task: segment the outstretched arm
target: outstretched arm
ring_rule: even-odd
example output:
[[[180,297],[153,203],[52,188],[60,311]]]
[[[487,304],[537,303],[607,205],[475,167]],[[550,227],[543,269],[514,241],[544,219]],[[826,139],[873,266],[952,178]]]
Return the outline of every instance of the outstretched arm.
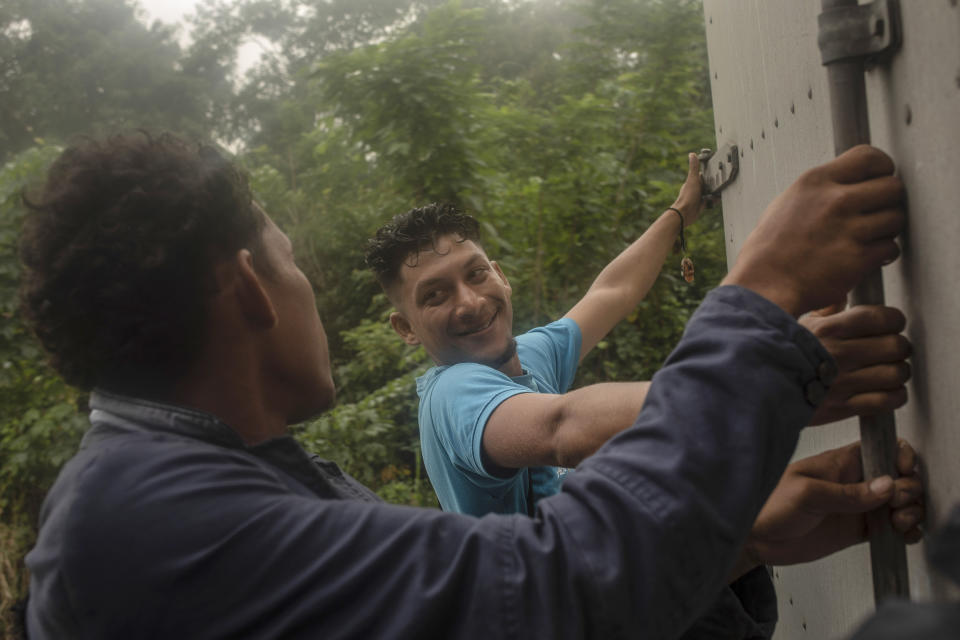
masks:
[[[681,217],[675,211],[667,210],[636,240],[603,269],[584,296],[565,316],[573,319],[581,329],[582,337],[580,356],[581,361],[604,336],[636,307],[653,285],[680,230]],[[696,220],[702,207],[698,157],[692,152],[689,156],[688,175],[673,206],[682,212],[683,226],[688,226]]]
[[[483,435],[483,448],[493,472],[532,466],[547,465],[573,467],[595,451],[614,435],[632,425],[644,403],[649,386],[649,382],[628,382],[624,383],[601,383],[580,388],[562,395],[531,393],[515,395],[502,402],[488,419]]]
[[[770,206],[725,282],[751,288],[795,316],[840,300],[865,272],[863,264],[873,269],[898,256],[894,237],[903,223],[901,182],[892,176],[893,163],[879,151],[861,145],[832,162],[807,172]],[[483,436],[484,451],[494,466],[507,469],[543,464],[576,465],[613,435],[630,425],[644,404],[648,382],[595,384],[560,396],[532,394],[515,395],[502,403],[489,417]],[[811,314],[801,322],[816,335],[837,362],[839,372],[812,424],[820,424],[856,414],[867,414],[902,405],[907,397],[903,386],[910,372],[904,360],[909,354],[909,343],[902,337],[903,315],[889,307],[862,307],[827,316]],[[587,295],[568,315],[590,308]],[[615,268],[631,247],[607,268]],[[582,345],[581,356],[590,349]]]

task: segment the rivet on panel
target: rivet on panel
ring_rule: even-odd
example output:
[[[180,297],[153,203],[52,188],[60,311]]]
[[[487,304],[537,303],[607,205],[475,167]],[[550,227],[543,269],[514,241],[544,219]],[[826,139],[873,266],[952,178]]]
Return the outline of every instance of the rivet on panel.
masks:
[[[709,21],[710,24],[714,23],[713,22],[712,16],[710,16]]]
[[[719,128],[719,133],[721,134],[723,133],[723,129],[721,125]]]
[[[779,126],[779,122],[778,118],[775,118],[774,123],[775,128],[778,128]]]
[[[754,141],[752,138],[750,141],[750,147],[752,151],[754,148]]]
[[[884,19],[877,19],[874,25],[873,35],[882,38],[885,32],[886,27]]]
[[[795,114],[795,104],[793,103],[791,103],[790,110],[791,114]]]
[[[808,99],[812,99],[813,91],[812,93],[812,88],[808,88],[808,91],[807,96],[808,94]]]
[[[745,156],[745,152],[742,148],[740,151],[741,158]]]
[[[805,621],[803,621],[802,624],[802,628],[805,632],[807,628],[807,625]]]
[[[716,71],[714,74],[714,79],[717,79],[718,77],[718,75]]]
[[[761,138],[764,139],[765,139],[765,130],[762,130],[761,133]]]
[[[909,126],[912,122],[912,111],[910,105],[906,105],[905,114],[905,123]]]

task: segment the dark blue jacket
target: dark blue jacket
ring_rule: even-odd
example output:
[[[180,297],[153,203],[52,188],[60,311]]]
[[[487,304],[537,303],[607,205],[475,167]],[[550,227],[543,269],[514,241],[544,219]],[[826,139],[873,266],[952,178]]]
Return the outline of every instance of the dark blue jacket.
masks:
[[[313,460],[288,436],[247,448],[229,427],[210,415],[99,392],[92,397],[91,427],[78,454],[67,464],[45,502],[38,542],[26,559],[32,578],[27,623],[32,638],[478,638],[676,638],[717,599],[757,512],[777,482],[814,407],[805,399],[828,355],[818,341],[779,308],[745,289],[724,287],[712,292],[692,319],[682,341],[654,379],[638,421],[581,464],[558,495],[541,502],[534,517],[491,515],[481,518],[384,504],[329,463]]]

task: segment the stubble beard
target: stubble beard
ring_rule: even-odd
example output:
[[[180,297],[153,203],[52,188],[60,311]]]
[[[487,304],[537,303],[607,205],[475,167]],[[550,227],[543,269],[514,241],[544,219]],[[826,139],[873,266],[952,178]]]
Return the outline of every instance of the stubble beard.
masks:
[[[510,338],[507,345],[503,352],[495,358],[489,361],[481,363],[498,370],[515,356],[517,352],[517,343],[515,338],[511,337]]]

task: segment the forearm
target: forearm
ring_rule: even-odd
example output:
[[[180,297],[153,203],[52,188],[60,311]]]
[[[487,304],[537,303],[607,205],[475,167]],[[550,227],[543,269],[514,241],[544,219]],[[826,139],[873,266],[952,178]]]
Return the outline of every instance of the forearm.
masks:
[[[649,382],[629,382],[625,383],[603,383],[587,386],[557,397],[559,407],[553,448],[556,454],[555,465],[573,467],[595,452],[613,436],[632,425],[640,412],[649,388]]]
[[[603,269],[584,296],[567,315],[577,322],[583,334],[583,344],[580,354],[584,355],[639,304],[654,284],[681,228],[681,218],[675,211],[667,210],[636,240]]]
[[[616,292],[626,295],[623,305],[632,308],[641,300],[653,285],[680,231],[681,219],[677,213],[671,210],[665,210],[643,234],[605,267],[592,284],[588,293],[605,291]]]

